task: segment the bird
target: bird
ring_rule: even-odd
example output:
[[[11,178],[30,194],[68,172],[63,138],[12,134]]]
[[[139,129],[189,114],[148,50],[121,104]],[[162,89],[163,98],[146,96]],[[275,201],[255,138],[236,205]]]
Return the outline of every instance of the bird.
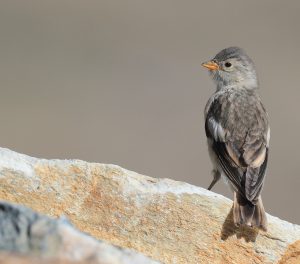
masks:
[[[233,192],[233,221],[236,226],[248,226],[262,230],[267,232],[267,219],[261,196],[265,178],[269,153],[270,129],[269,124],[268,115],[259,95],[258,91],[259,85],[254,63],[244,50],[238,47],[230,47],[222,50],[211,60],[201,64],[208,69],[211,76],[216,85],[216,90],[209,99],[205,107],[204,113],[205,119],[205,130],[207,138],[208,150],[213,166],[213,179],[207,190],[211,190],[221,177],[227,182]]]

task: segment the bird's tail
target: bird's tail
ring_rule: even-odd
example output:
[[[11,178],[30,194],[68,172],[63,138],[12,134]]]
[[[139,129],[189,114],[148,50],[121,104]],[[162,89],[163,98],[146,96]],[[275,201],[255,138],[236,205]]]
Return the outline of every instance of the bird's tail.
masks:
[[[251,202],[245,198],[241,195],[235,192],[234,194],[233,215],[234,223],[237,225],[246,225],[254,227],[257,227],[262,230],[267,231],[267,219],[265,211],[263,205],[261,197],[259,196],[256,203],[255,204]]]

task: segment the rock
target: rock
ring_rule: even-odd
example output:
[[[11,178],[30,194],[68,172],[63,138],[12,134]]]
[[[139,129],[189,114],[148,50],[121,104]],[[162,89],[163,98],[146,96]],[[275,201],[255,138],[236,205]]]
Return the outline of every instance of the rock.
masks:
[[[0,263],[20,263],[71,263],[75,261],[82,263],[115,264],[138,264],[142,263],[147,264],[154,264],[159,262],[153,261],[139,253],[134,252],[131,250],[118,248],[102,241],[98,241],[76,230],[66,221],[62,219],[56,220],[38,214],[27,208],[3,202],[0,202],[0,249],[2,252],[0,256]],[[11,253],[3,253],[4,251]]]
[[[299,240],[294,243],[290,245],[278,264],[299,264],[300,262],[300,240]]]
[[[299,247],[292,247],[300,238],[300,226],[289,223],[272,216],[268,215],[269,224],[267,232],[259,232],[250,228],[242,227],[238,228],[233,225],[231,207],[233,202],[222,196],[188,184],[167,179],[157,179],[137,174],[114,165],[97,164],[76,160],[47,160],[33,158],[4,149],[0,149],[0,198],[9,201],[23,204],[39,212],[52,216],[58,217],[64,215],[80,230],[88,233],[98,239],[102,239],[122,247],[135,249],[156,260],[166,263],[238,263],[275,263],[296,254]]]

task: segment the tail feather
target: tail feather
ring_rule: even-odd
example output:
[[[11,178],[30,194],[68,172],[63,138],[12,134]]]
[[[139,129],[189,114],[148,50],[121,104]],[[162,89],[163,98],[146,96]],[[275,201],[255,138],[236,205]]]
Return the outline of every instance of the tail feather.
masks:
[[[267,230],[267,220],[262,201],[260,195],[258,198],[255,204],[245,198],[239,194],[235,192],[234,195],[233,213],[234,223],[237,225],[246,225],[254,227],[257,227],[265,231]]]

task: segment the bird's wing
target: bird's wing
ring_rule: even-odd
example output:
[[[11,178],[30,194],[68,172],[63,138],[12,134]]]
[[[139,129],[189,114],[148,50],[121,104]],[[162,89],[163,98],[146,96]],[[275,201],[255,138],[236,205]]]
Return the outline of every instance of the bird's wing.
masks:
[[[252,110],[248,114],[253,115],[252,123],[245,122],[245,118],[243,118],[233,111],[222,112],[226,107],[222,106],[222,102],[215,100],[211,105],[206,116],[205,128],[207,137],[212,141],[212,148],[216,155],[220,166],[232,184],[235,190],[251,201],[255,201],[259,195],[261,190],[266,169],[268,156],[268,150],[269,132],[266,113],[260,102],[256,106],[251,108]],[[239,111],[236,106],[236,111]]]
[[[259,195],[262,188],[264,178],[266,170],[268,159],[268,154],[269,136],[270,130],[268,126],[265,130],[263,127],[264,126],[256,125],[250,131],[243,145],[242,152],[241,160],[243,164],[247,165],[247,168],[245,176],[245,193],[248,200],[252,201],[256,200]],[[256,118],[261,119],[260,116]],[[262,120],[258,120],[258,122]]]
[[[235,160],[235,156],[231,155],[228,149],[227,144],[225,141],[225,130],[221,126],[221,125],[217,123],[213,117],[211,117],[206,119],[205,125],[206,135],[208,138],[212,140],[212,148],[218,159],[218,162],[221,167],[228,178],[232,184],[235,190],[243,194],[244,192],[241,185],[243,173],[239,170],[239,166],[237,161]]]

